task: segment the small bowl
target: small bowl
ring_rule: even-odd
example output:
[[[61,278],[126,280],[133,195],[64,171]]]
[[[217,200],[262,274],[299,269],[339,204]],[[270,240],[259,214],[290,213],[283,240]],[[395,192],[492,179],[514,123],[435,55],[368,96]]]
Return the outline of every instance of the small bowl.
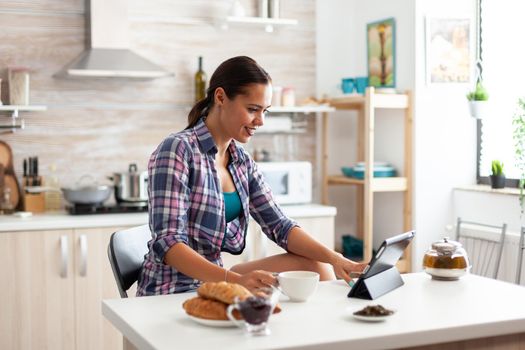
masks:
[[[345,167],[341,167],[341,170],[344,175],[348,177],[353,177],[354,171],[353,172],[353,167],[349,167],[343,166]]]

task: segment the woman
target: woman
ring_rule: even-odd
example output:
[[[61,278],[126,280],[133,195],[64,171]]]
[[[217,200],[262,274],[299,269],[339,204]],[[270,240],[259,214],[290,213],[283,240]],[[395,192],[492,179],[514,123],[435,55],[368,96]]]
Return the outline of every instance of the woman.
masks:
[[[195,105],[188,115],[189,125],[185,130],[167,137],[152,154],[149,164],[149,224],[153,234],[139,280],[137,295],[152,295],[194,291],[202,281],[225,281],[238,283],[252,290],[257,288],[276,283],[274,272],[290,270],[309,270],[319,272],[321,280],[334,279],[334,274],[350,282],[350,272],[361,272],[365,265],[355,263],[325,247],[313,239],[293,221],[286,217],[274,200],[271,192],[252,158],[235,141],[245,144],[264,123],[265,113],[270,105],[272,92],[271,79],[267,72],[249,57],[241,56],[224,61],[212,75],[206,97]],[[245,235],[250,215],[258,222],[266,235],[284,249],[287,253],[236,265],[229,270],[222,268],[221,251],[240,254],[245,246]]]

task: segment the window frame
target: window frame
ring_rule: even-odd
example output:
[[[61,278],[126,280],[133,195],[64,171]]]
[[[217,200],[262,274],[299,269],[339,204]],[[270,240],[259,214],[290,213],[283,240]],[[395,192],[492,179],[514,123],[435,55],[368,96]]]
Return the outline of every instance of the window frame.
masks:
[[[477,148],[476,146],[477,157],[476,170],[477,184],[489,185],[491,184],[489,176],[480,176],[481,151],[481,147],[482,125],[482,120],[478,119],[476,124],[477,130]],[[505,187],[514,188],[519,188],[519,179],[509,178],[505,178]]]

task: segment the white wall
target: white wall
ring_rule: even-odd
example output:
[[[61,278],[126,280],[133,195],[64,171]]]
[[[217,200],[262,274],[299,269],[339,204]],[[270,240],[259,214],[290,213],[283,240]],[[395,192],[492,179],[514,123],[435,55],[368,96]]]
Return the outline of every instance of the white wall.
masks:
[[[425,251],[433,241],[443,237],[446,233],[444,227],[454,221],[453,202],[453,187],[474,183],[476,176],[476,121],[468,115],[465,95],[470,85],[460,84],[427,85],[425,73],[425,17],[429,16],[453,18],[458,17],[471,17],[474,25],[475,2],[471,0],[443,0],[438,2],[430,0],[417,0],[416,5],[416,53],[416,79],[415,158],[415,224],[418,238],[415,242],[414,267],[419,268],[420,262]]]
[[[366,75],[366,46],[365,35],[366,23],[390,17],[396,18],[396,36],[397,86],[399,90],[410,89],[415,90],[414,131],[414,185],[413,220],[417,235],[414,244],[414,269],[418,271],[424,253],[431,243],[447,234],[444,227],[454,221],[453,187],[475,183],[476,125],[474,120],[468,116],[465,98],[469,86],[465,84],[427,85],[425,74],[425,16],[474,17],[474,0],[468,0],[395,0],[346,1],[324,0],[317,2],[317,80],[318,94],[337,94],[334,87],[343,76]],[[401,134],[400,117],[391,112],[377,115],[376,159],[385,159],[400,167],[402,163],[401,151],[402,139],[391,136]],[[375,198],[376,207],[374,225],[375,244],[386,235],[396,233],[401,229],[401,218],[396,211],[399,207],[401,197],[396,194],[377,194]],[[345,153],[352,152],[355,138],[355,118],[348,117],[349,113],[338,112],[331,121],[330,128],[331,135],[330,148],[349,158]],[[339,208],[336,223],[336,233],[355,232],[354,205],[352,190],[338,188],[330,193],[330,201]],[[340,165],[351,164],[356,159],[342,160],[333,151],[329,166],[330,172],[338,172]],[[351,49],[352,60],[342,61],[333,57],[339,52],[346,58]],[[349,21],[353,25],[348,28]]]
[[[317,86],[318,96],[336,96],[342,93],[337,87],[343,77],[367,76],[366,24],[375,21],[391,17],[396,18],[396,86],[401,91],[414,88],[414,70],[415,58],[413,54],[415,42],[414,37],[414,1],[400,0],[391,1],[379,0],[360,1],[356,0],[317,0]],[[330,154],[328,166],[330,174],[339,173],[342,165],[351,166],[358,160],[356,154],[356,111],[333,112],[330,119],[329,130],[330,140],[329,144]],[[399,111],[379,111],[376,115],[376,140],[375,159],[391,162],[398,169],[403,170],[403,113]],[[402,230],[402,193],[381,193],[375,195],[374,240],[376,247],[387,236],[398,233]],[[330,203],[338,207],[338,214],[336,221],[336,246],[341,243],[340,235],[348,233],[356,234],[355,215],[355,189],[351,187],[338,187],[330,187]]]

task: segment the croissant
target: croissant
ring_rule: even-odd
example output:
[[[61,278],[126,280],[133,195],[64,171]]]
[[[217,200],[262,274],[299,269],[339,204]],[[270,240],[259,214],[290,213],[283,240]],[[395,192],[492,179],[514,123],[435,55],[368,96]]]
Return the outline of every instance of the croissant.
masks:
[[[220,282],[206,282],[201,285],[197,290],[198,295],[201,297],[218,301],[228,304],[234,304],[236,296],[241,301],[253,295],[250,291],[243,286],[238,284],[225,282],[224,281]]]

